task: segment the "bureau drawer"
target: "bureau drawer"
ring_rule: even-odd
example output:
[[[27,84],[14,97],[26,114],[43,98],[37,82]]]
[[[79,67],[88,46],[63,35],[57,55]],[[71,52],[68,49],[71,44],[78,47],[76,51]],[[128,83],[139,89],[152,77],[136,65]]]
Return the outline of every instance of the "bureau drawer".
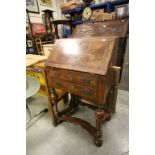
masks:
[[[82,84],[88,86],[95,88],[97,87],[97,75],[93,74],[91,74],[80,72],[66,70],[53,68],[50,68],[49,70],[49,74],[52,78],[64,80],[69,81],[76,83]]]
[[[93,88],[86,87],[76,84],[74,84],[74,83],[61,80],[57,79],[51,79],[51,86],[55,88],[58,88],[65,91],[78,95],[86,99],[93,100],[91,101],[96,101],[97,93],[95,89]]]

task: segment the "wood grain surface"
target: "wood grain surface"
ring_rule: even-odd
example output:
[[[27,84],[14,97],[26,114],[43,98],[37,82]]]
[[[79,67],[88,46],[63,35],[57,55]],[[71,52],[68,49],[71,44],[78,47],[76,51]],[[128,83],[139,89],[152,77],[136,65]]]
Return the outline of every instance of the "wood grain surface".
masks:
[[[54,47],[54,51],[48,58],[46,62],[46,67],[53,67],[72,70],[85,72],[94,74],[105,75],[106,73],[111,59],[115,44],[115,40],[116,39],[112,38],[92,37],[94,38],[89,38],[69,39],[61,39],[57,40]]]
[[[128,19],[122,19],[120,20],[110,20],[102,22],[87,23],[83,24],[77,25],[72,35],[72,38],[78,38],[91,36],[92,37],[108,37],[106,36],[110,37],[114,36],[119,37],[126,37],[128,30],[128,23],[129,25]]]

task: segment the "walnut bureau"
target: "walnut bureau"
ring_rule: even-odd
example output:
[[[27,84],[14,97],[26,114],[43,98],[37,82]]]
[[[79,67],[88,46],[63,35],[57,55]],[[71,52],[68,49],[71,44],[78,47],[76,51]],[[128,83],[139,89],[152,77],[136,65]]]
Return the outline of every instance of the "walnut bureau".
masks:
[[[66,121],[73,123],[78,124],[83,128],[87,130],[90,135],[93,136],[95,145],[100,146],[102,145],[102,137],[101,126],[103,121],[107,119],[111,115],[111,111],[103,109],[105,105],[110,102],[110,96],[113,90],[114,83],[115,79],[114,77],[114,73],[112,69],[114,59],[114,55],[117,44],[117,38],[109,38],[95,37],[89,38],[67,39],[61,39],[57,40],[54,46],[54,52],[50,55],[46,61],[46,72],[48,88],[51,95],[51,100],[52,100],[51,104],[54,109],[55,113],[55,119],[57,124],[61,122]],[[66,115],[64,111],[60,112],[57,103],[57,94],[55,90],[57,88],[80,97],[85,100],[90,101],[96,104],[97,108],[95,112],[96,122],[96,127],[94,127],[89,123],[83,120],[78,118],[72,117],[70,115]],[[73,107],[77,105],[73,101],[72,105]]]

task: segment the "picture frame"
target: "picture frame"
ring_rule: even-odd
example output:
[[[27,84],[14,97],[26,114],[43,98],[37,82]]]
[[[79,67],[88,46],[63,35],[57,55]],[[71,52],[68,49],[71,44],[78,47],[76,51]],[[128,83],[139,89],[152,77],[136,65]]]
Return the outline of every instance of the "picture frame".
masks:
[[[41,34],[46,33],[46,30],[43,24],[41,23],[32,23],[32,29],[33,35]]]
[[[52,0],[40,0],[40,4],[47,7],[52,7]]]
[[[26,0],[26,8],[29,12],[34,13],[38,13],[39,14],[40,13],[39,8],[38,1],[36,0]]]

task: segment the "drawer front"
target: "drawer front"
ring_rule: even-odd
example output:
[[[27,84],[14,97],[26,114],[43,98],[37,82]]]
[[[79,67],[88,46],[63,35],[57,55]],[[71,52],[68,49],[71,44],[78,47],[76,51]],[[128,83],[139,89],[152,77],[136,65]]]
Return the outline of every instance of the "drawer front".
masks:
[[[74,84],[74,83],[61,80],[57,79],[51,79],[51,86],[55,88],[58,88],[63,90],[74,94],[82,97],[86,99],[93,100],[91,101],[96,101],[97,95],[97,93],[95,89],[93,88],[86,87],[76,84]]]
[[[64,80],[80,84],[95,88],[97,87],[97,76],[95,75],[85,73],[81,72],[72,71],[66,70],[62,70],[61,68],[61,70],[53,68],[54,69],[50,69],[49,71],[49,75],[53,78]]]

